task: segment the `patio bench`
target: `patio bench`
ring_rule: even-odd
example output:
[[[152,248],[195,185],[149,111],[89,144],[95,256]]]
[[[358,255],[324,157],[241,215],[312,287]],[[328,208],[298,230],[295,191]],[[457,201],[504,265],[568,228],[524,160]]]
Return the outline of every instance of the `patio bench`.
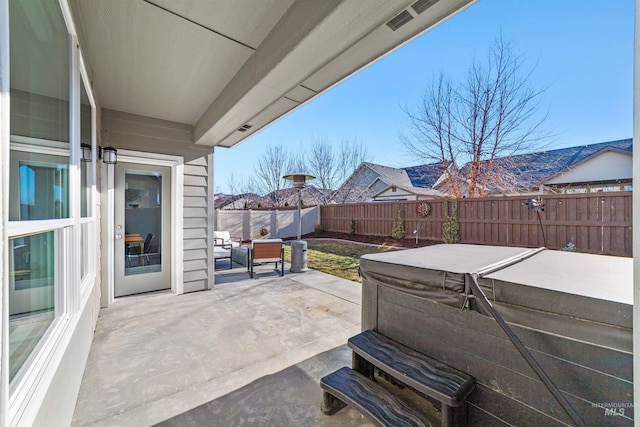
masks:
[[[409,408],[405,408],[392,401],[379,401],[376,396],[381,392],[370,385],[365,385],[364,381],[382,388],[373,381],[375,367],[393,379],[439,402],[441,406],[441,426],[466,426],[466,399],[475,387],[475,380],[469,375],[407,347],[374,331],[367,330],[349,339],[348,344],[353,352],[353,370],[345,367],[321,379],[321,387],[324,391],[322,410],[326,415],[332,415],[347,404],[359,409],[364,415],[379,425],[398,425],[398,422],[392,422],[380,417],[399,416],[395,421],[400,421],[407,416],[422,419],[420,414]],[[360,375],[353,375],[357,371]]]
[[[253,241],[249,251],[249,260],[248,264],[251,279],[254,275],[254,263],[275,263],[276,271],[278,268],[278,263],[280,263],[280,276],[284,276],[284,249],[282,239],[261,239]]]

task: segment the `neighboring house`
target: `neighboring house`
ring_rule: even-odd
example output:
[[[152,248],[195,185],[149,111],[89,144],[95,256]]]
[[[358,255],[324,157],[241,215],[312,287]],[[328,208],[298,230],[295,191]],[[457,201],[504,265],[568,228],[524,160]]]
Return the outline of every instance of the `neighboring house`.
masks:
[[[401,173],[397,175],[400,179],[394,182],[389,186],[383,190],[373,195],[373,201],[392,201],[419,200],[430,199],[443,196],[443,193],[433,187],[444,171],[445,167],[440,163],[421,165],[400,169]],[[409,185],[406,184],[405,174],[409,181]]]
[[[185,0],[178,1],[100,0],[0,0],[0,155],[2,219],[0,333],[0,425],[70,425],[99,310],[128,295],[166,289],[176,295],[213,288],[215,275],[213,254],[214,208],[214,147],[230,148],[467,6],[474,0],[410,0],[378,1],[373,8],[364,2],[289,0],[236,2]]]
[[[435,164],[416,166],[405,168],[396,168],[366,162],[361,164],[341,186],[336,193],[335,203],[344,203],[383,201],[416,200],[443,196],[440,192],[431,188],[438,178],[442,174],[443,168],[441,164]]]
[[[230,204],[234,201],[235,197],[231,195],[219,193],[214,194],[214,208],[217,209],[221,209]]]
[[[278,190],[261,197],[256,200],[260,207],[296,206],[298,203],[298,196],[297,189],[293,188],[285,188],[287,189]],[[303,206],[310,206],[322,204],[323,195],[319,189],[311,185],[306,185],[301,191],[301,200]]]
[[[632,189],[632,158],[633,144],[632,139],[620,140],[519,155],[495,159],[490,177],[483,172],[487,162],[482,163],[478,181],[485,185],[486,194],[569,193],[579,193],[603,191],[623,191]],[[446,193],[447,181],[443,176],[434,187]],[[462,176],[467,176],[471,168],[469,163],[459,170]]]
[[[437,198],[444,196],[444,194],[437,190],[426,188],[406,187],[393,185],[386,188],[379,193],[373,194],[372,199],[373,202],[395,201],[402,201],[421,200]]]
[[[346,203],[366,202],[371,201],[371,193],[366,192],[376,181],[385,176],[384,170],[396,171],[396,169],[371,163],[363,162],[337,190],[334,197],[334,201],[339,204]],[[383,190],[388,186],[382,179],[378,192]]]
[[[243,209],[256,207],[260,196],[254,193],[248,193],[244,194],[236,195],[216,194],[214,197],[214,209],[223,209],[227,210],[238,209]]]
[[[487,195],[531,194],[542,193],[578,193],[602,191],[623,191],[632,189],[632,139],[620,140],[519,155],[495,159],[490,176],[486,174],[486,162],[481,163],[478,180]],[[402,168],[396,168],[370,163],[362,163],[337,191],[336,203],[418,200],[441,197],[452,193],[451,184],[447,178],[446,169],[442,163],[438,163]],[[466,196],[466,181],[471,169],[471,163],[466,163],[459,172],[463,178],[462,194]]]
[[[606,145],[602,148],[588,155],[588,152],[582,153],[581,159],[575,162],[571,166],[556,173],[542,183],[546,192],[562,193],[569,194],[575,193],[619,191],[633,191],[633,161],[632,156],[633,148],[632,139],[626,140],[593,145]]]

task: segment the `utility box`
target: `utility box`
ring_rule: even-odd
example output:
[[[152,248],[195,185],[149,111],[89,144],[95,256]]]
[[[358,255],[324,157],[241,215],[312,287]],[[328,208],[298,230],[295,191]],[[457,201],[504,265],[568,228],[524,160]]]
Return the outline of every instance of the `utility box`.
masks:
[[[290,272],[295,273],[299,273],[308,271],[307,264],[307,242],[300,240],[296,240],[291,242],[291,263]]]

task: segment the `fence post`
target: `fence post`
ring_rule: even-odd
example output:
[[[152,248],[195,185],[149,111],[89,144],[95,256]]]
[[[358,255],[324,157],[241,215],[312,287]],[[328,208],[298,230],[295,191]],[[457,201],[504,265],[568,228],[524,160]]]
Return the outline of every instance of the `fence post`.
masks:
[[[250,209],[243,214],[243,240],[252,240],[252,232],[251,234],[252,226],[252,212],[254,212]]]
[[[270,236],[273,237],[277,237],[279,234],[279,226],[277,212],[276,210],[270,210]]]

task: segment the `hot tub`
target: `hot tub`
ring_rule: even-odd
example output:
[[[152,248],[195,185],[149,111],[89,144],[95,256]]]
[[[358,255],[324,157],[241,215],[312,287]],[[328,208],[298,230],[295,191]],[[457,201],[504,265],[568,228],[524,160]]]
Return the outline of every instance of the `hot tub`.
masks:
[[[633,425],[632,340],[633,278],[632,259],[538,249],[469,245],[438,245],[425,248],[362,256],[361,271],[363,279],[362,330],[372,329],[469,374],[476,378],[477,386],[469,400],[469,425],[571,425],[571,421],[492,317],[486,315],[470,291],[469,282],[475,274],[481,289],[576,411],[590,425]]]

